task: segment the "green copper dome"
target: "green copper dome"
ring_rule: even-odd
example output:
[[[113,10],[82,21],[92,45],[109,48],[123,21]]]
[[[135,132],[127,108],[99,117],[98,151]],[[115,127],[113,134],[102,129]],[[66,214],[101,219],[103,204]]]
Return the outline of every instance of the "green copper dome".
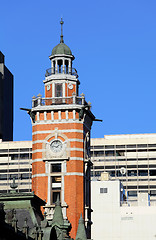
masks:
[[[54,47],[52,51],[52,55],[58,55],[63,54],[68,55],[72,55],[72,53],[69,47],[63,42],[60,43],[56,46]]]
[[[60,22],[61,26],[61,32],[60,39],[60,43],[53,48],[52,53],[50,57],[50,59],[54,57],[52,56],[59,55],[67,55],[72,56],[72,59],[74,59],[74,56],[73,56],[71,51],[69,47],[64,43],[63,36],[63,27],[64,21],[63,23],[62,17]]]

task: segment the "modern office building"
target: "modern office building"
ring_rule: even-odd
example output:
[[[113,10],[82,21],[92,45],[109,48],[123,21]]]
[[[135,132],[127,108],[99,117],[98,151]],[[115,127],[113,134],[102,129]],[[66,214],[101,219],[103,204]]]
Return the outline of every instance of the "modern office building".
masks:
[[[5,58],[2,52],[0,50],[0,139],[2,139],[4,141],[12,141],[13,139],[13,76],[12,74],[5,65]]]
[[[2,193],[9,192],[11,188],[10,186],[13,182],[13,177],[15,177],[15,182],[17,186],[17,192],[31,192],[32,164],[32,142],[30,141],[18,141],[2,142],[1,140],[0,145],[0,193]]]
[[[156,230],[155,226],[156,218],[156,205],[152,206],[148,197],[148,193],[143,192],[139,193],[138,198],[135,202],[135,205],[131,205],[131,201],[125,201],[123,193],[124,190],[120,181],[116,179],[117,180],[99,181],[92,181],[91,185],[92,189],[91,201],[93,210],[92,217],[92,223],[93,221],[92,230],[92,239],[96,239],[101,240],[105,239],[110,240],[148,240],[146,239],[154,240],[156,237]]]
[[[99,179],[102,172],[108,172],[111,180],[117,179],[121,180],[126,191],[127,197],[135,200],[140,192],[144,192],[149,194],[151,201],[156,199],[156,134],[128,134],[126,135],[107,135],[103,138],[99,138],[91,139],[91,157],[93,165],[91,174],[93,179]]]

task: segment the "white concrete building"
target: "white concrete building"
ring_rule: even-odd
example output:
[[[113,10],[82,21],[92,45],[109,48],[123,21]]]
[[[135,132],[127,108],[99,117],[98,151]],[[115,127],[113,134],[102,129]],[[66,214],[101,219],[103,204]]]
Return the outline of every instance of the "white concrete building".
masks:
[[[154,201],[156,200],[156,134],[154,133],[152,134],[136,134],[114,135],[105,135],[104,138],[99,138],[91,139],[91,158],[93,165],[92,173],[92,177],[98,179],[103,171],[108,172],[112,180],[118,179],[121,180],[127,193],[128,198],[132,200],[136,200],[139,192],[145,192],[150,195],[150,199]]]
[[[139,201],[136,202],[135,206],[131,206],[131,202],[126,202],[122,200],[122,190],[121,185],[119,180],[115,180],[113,181],[92,181],[92,191],[91,200],[93,212],[92,215],[92,223],[93,221],[92,230],[92,239],[101,240],[107,239],[108,240],[152,240],[156,239],[156,206],[150,206],[147,195],[147,193],[141,193],[139,197]]]
[[[17,186],[17,191],[20,192],[31,192],[31,184],[32,168],[31,163],[32,165],[32,142],[30,141],[16,141],[4,142],[0,141],[0,193],[4,192],[8,192],[11,188],[10,189],[10,185],[13,181],[13,177],[15,177]]]

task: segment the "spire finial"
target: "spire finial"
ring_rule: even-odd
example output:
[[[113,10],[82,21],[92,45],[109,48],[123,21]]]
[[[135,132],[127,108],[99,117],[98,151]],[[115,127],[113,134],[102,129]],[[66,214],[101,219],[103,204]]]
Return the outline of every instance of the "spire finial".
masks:
[[[61,26],[61,30],[60,43],[64,43],[63,36],[63,26],[64,22],[61,16],[61,21],[60,22]]]
[[[79,220],[79,223],[77,231],[76,238],[75,240],[87,240],[86,232],[83,218],[82,217],[82,212]]]

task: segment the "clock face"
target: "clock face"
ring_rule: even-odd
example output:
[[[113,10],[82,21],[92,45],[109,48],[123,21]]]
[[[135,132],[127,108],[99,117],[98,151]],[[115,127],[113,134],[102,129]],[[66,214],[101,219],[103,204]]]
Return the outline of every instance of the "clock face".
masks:
[[[63,146],[61,141],[59,140],[56,140],[52,141],[52,143],[50,145],[51,150],[56,153],[61,151]]]
[[[68,86],[69,89],[73,89],[73,84],[71,83],[69,83]]]
[[[50,88],[50,85],[47,85],[47,89],[49,92]]]

